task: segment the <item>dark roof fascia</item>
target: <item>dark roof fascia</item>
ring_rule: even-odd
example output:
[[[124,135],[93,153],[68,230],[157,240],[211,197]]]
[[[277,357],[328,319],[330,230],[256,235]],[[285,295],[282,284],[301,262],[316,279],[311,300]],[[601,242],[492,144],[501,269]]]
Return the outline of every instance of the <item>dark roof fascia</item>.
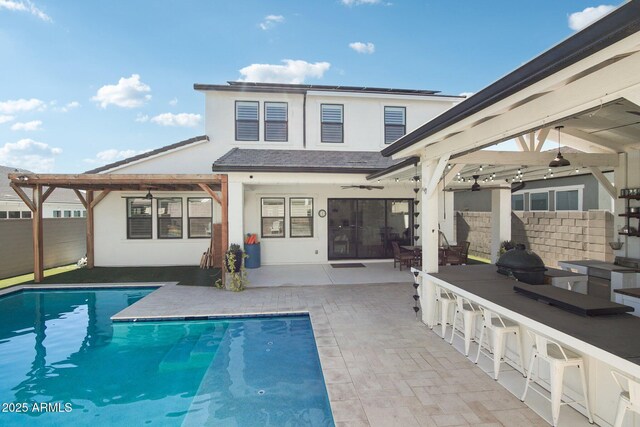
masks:
[[[634,0],[621,6],[597,22],[572,36],[528,62],[514,71],[483,89],[466,100],[456,105],[439,116],[401,138],[393,144],[381,151],[382,155],[387,157],[399,152],[438,132],[524,89],[635,33],[640,30],[640,1]]]
[[[175,149],[197,142],[204,141],[209,141],[209,137],[206,135],[201,135],[169,145],[131,157],[109,164],[84,172],[87,174],[99,173],[127,164]]]
[[[420,159],[418,156],[411,156],[387,168],[382,170],[378,170],[377,172],[371,174],[366,177],[367,180],[372,180],[388,174],[404,168],[408,166],[416,165]]]
[[[358,174],[370,174],[380,170],[376,168],[350,168],[328,167],[296,166],[248,166],[244,165],[240,166],[221,166],[214,163],[212,167],[212,172],[265,172],[288,173],[335,173]]]
[[[288,93],[303,94],[312,91],[341,92],[370,93],[385,95],[393,94],[400,95],[428,96],[464,98],[463,96],[451,95],[443,95],[439,91],[411,89],[401,89],[370,87],[346,86],[312,85],[280,84],[262,83],[234,82],[228,82],[228,85],[205,84],[194,83],[194,90],[205,91],[222,91],[245,92],[278,93]]]

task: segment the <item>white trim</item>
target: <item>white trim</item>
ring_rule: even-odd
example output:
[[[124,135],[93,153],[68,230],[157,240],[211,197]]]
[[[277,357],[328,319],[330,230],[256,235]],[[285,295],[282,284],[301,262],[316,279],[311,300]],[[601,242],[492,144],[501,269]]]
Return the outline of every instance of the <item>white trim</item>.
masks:
[[[571,212],[578,211],[578,212],[583,210],[583,195],[584,185],[577,185],[575,186],[571,186],[559,187],[555,190],[554,197],[554,210],[557,212]],[[578,206],[577,210],[567,209],[569,210],[561,210],[557,209],[557,196],[558,192],[567,191],[575,191],[576,189],[578,192]]]
[[[583,210],[583,202],[584,184],[578,184],[580,185],[560,186],[552,186],[527,190],[525,189],[514,192],[511,196],[518,195],[527,195],[523,202],[528,200],[529,210],[516,211],[520,212],[578,212]],[[556,194],[560,191],[571,191],[574,190],[578,190],[578,210],[559,210],[556,208],[557,204],[557,199]],[[547,193],[547,195],[550,191],[554,191],[554,209],[553,211],[549,209],[549,195],[548,198],[548,208],[545,210],[532,210],[531,205],[530,194]]]
[[[348,92],[308,91],[307,96],[327,97],[325,98],[334,97],[363,98],[408,100],[425,101],[435,101],[450,102],[455,101],[460,102],[465,100],[467,98],[456,96],[449,96],[445,95],[441,96],[427,95],[412,95],[394,94],[376,93]]]

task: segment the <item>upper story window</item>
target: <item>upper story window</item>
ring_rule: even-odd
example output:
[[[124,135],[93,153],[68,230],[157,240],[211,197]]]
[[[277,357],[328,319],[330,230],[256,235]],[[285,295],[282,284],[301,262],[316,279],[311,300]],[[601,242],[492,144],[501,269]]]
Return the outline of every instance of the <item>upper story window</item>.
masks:
[[[386,107],[384,109],[385,139],[385,143],[388,144],[393,142],[403,136],[406,132],[406,107]]]
[[[275,141],[286,142],[288,139],[288,104],[284,102],[265,102],[264,107],[265,111],[264,136],[265,141]]]
[[[335,104],[321,104],[321,142],[332,143],[344,143],[343,132],[343,124],[344,120],[343,113],[343,105]]]
[[[259,141],[259,103],[256,101],[236,101],[235,108],[236,109],[235,113],[236,141]]]

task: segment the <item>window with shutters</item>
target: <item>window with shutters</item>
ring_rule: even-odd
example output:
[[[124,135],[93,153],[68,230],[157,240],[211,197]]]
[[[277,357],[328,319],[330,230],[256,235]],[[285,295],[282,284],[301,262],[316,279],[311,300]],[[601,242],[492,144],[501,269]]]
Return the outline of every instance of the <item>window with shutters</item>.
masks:
[[[144,198],[127,198],[127,239],[152,239],[152,200]]]
[[[406,107],[384,107],[385,140],[385,144],[389,144],[402,137],[406,132]]]
[[[259,103],[256,101],[236,101],[235,107],[236,109],[235,115],[236,129],[236,141],[259,141]]]
[[[335,104],[321,104],[321,142],[330,143],[344,143],[343,132],[343,124],[344,120],[343,113],[343,105]]]
[[[288,104],[284,102],[265,102],[264,105],[265,112],[264,119],[264,137],[265,141],[273,141],[286,142],[288,139]]]

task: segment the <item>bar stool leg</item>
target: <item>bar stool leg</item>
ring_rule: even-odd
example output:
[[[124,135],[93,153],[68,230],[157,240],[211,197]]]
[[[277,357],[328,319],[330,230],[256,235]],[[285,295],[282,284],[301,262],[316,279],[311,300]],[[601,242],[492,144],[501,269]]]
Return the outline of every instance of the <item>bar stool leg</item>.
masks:
[[[482,347],[486,329],[486,326],[483,325],[480,336],[478,351],[474,363],[477,364],[479,359]]]
[[[523,356],[522,345],[519,332],[517,331],[514,332],[517,343],[517,347],[519,354],[521,372],[524,378],[526,375],[524,360]]]
[[[553,426],[556,427],[558,423],[561,400],[563,388],[563,383],[564,367],[560,364],[550,363],[550,385],[552,414]]]
[[[504,333],[494,332],[493,337],[494,335],[494,344],[493,348],[494,354],[493,353],[494,371],[494,380],[498,381],[498,377],[500,368],[501,360],[504,354],[505,350],[505,338]]]
[[[442,338],[445,339],[447,321],[448,319],[449,304],[450,305],[448,300],[441,300],[441,324]]]
[[[452,332],[451,337],[449,343],[452,344],[453,342],[456,327],[459,316],[459,311],[456,303],[455,307],[453,319],[452,328]]]
[[[585,370],[583,365],[578,365],[578,370],[579,368],[581,378],[583,393],[585,400],[585,406],[587,413],[589,421],[592,425],[594,423],[591,412],[589,403],[589,399],[587,389]]]
[[[523,394],[520,401],[524,402],[526,397],[527,392],[530,385],[531,378],[533,374],[533,370],[535,361],[537,357],[537,355],[534,351],[531,355],[530,365],[529,368],[525,383],[525,388]]]
[[[469,356],[470,345],[475,329],[475,319],[476,317],[474,313],[468,312],[464,312],[464,330],[465,338],[464,336],[465,346],[465,356]]]

